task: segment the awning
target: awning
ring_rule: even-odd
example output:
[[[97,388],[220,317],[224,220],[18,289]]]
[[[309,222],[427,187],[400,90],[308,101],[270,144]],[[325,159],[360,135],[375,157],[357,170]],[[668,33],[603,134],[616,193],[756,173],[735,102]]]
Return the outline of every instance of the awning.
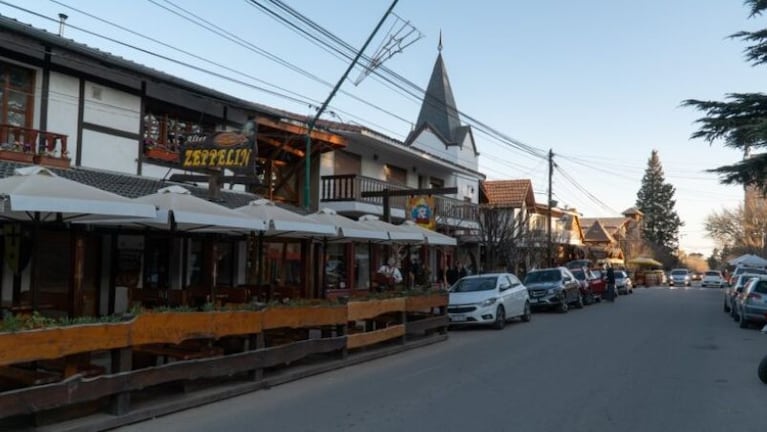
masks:
[[[240,207],[234,210],[249,217],[267,222],[267,228],[264,234],[268,236],[303,237],[308,237],[337,236],[337,231],[334,225],[316,222],[304,216],[279,207],[272,201],[265,199],[253,200],[246,206]]]
[[[457,241],[455,238],[430,230],[421,227],[411,221],[405,221],[401,226],[406,228],[410,230],[416,230],[420,232],[425,236],[427,244],[434,246],[457,246]]]
[[[408,228],[401,225],[396,225],[380,220],[377,216],[371,215],[365,215],[359,218],[359,222],[379,231],[387,232],[390,242],[394,243],[411,244],[422,244],[426,242],[424,233],[417,230],[408,229]]]
[[[334,210],[325,208],[317,212],[306,216],[305,217],[317,223],[322,224],[331,225],[336,228],[337,234],[333,237],[326,237],[330,240],[341,240],[346,239],[356,241],[383,241],[390,240],[387,233],[370,227],[346,217],[337,214]]]

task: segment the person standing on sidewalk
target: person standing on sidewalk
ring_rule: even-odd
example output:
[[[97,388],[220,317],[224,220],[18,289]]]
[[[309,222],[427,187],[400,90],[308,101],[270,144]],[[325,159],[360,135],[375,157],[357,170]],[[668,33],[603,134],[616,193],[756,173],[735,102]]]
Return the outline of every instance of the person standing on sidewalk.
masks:
[[[616,293],[616,282],[614,269],[612,265],[608,264],[606,272],[607,297],[607,301],[613,302],[615,301]]]

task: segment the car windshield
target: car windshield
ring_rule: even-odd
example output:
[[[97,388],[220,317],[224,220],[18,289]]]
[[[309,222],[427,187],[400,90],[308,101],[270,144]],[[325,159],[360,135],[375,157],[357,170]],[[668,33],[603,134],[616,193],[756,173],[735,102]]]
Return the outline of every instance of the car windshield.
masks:
[[[496,288],[497,276],[491,277],[476,277],[462,278],[451,288],[451,292],[460,293],[492,290]]]
[[[759,275],[767,274],[767,271],[763,269],[753,268],[740,268],[735,271],[739,274],[750,274],[748,275],[761,274]]]
[[[767,280],[761,280],[757,282],[756,282],[752,288],[751,291],[753,293],[767,294]]]
[[[576,279],[581,280],[585,280],[586,278],[586,273],[581,270],[571,270],[571,272],[575,277]]]
[[[623,271],[616,271],[615,273],[615,277],[618,278],[626,278],[628,277],[626,273]]]
[[[716,277],[720,276],[720,273],[716,271],[708,271],[704,274],[707,276],[712,276]]]
[[[558,282],[561,278],[561,272],[557,269],[553,269],[547,270],[534,271],[527,274],[524,281],[525,284],[533,283],[550,282]]]
[[[688,271],[686,270],[675,270],[671,271],[671,273],[672,276],[686,276],[688,273]]]

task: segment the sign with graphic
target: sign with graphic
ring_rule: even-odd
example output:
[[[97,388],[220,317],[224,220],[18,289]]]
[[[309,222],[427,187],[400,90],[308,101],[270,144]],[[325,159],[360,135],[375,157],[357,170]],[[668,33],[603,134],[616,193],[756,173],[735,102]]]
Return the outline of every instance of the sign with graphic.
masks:
[[[412,196],[408,198],[408,218],[421,227],[432,230],[436,230],[435,205],[435,200],[433,196],[420,196]]]
[[[181,166],[188,169],[218,168],[241,169],[249,167],[255,159],[255,153],[252,141],[245,135],[234,132],[218,132],[212,135],[199,135],[189,136],[182,147],[181,158]]]

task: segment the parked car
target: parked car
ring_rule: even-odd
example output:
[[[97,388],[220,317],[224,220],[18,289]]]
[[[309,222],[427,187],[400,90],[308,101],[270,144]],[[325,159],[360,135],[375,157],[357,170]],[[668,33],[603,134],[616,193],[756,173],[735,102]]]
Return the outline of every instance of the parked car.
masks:
[[[590,281],[592,294],[594,295],[596,300],[599,302],[604,298],[607,288],[606,280],[604,275],[601,271],[593,270],[591,272],[593,279]]]
[[[595,278],[592,272],[587,268],[582,268],[580,269],[572,269],[570,270],[574,277],[578,280],[580,285],[579,289],[585,305],[593,304],[596,300],[596,297],[593,291],[593,285]]]
[[[555,267],[530,271],[526,276],[524,283],[530,294],[530,302],[533,308],[555,308],[561,312],[567,312],[571,304],[578,308],[583,308],[583,298],[580,293],[579,284],[574,275],[566,267]]]
[[[724,293],[724,312],[729,313],[735,318],[735,313],[734,304],[737,297],[742,292],[745,285],[751,278],[756,276],[752,274],[740,274],[735,280],[734,284],[725,288]]]
[[[744,288],[742,293],[737,296],[735,304],[735,320],[739,322],[739,328],[747,328],[751,324],[763,324],[767,322],[767,275],[760,275],[749,279]]]
[[[737,277],[743,274],[762,275],[767,275],[767,270],[762,268],[743,266],[738,266],[733,272],[731,276],[729,282],[732,286]]]
[[[449,289],[448,317],[451,325],[460,324],[482,324],[491,325],[497,329],[503,329],[508,319],[517,317],[526,322],[531,321],[531,307],[528,290],[515,275],[508,273],[494,273],[466,276],[460,279]]]
[[[669,286],[691,286],[691,280],[689,270],[680,268],[681,269],[673,269],[670,273],[669,282]]]
[[[624,295],[628,294],[633,293],[633,284],[631,279],[626,271],[620,270],[615,270],[616,288],[618,295]]]
[[[701,281],[701,286],[705,288],[706,287],[713,287],[720,288],[725,287],[726,283],[722,274],[720,271],[706,271]]]
[[[586,269],[590,269],[592,266],[592,261],[589,259],[581,259],[577,260],[573,260],[566,263],[565,267],[571,270],[577,270],[585,268]]]

